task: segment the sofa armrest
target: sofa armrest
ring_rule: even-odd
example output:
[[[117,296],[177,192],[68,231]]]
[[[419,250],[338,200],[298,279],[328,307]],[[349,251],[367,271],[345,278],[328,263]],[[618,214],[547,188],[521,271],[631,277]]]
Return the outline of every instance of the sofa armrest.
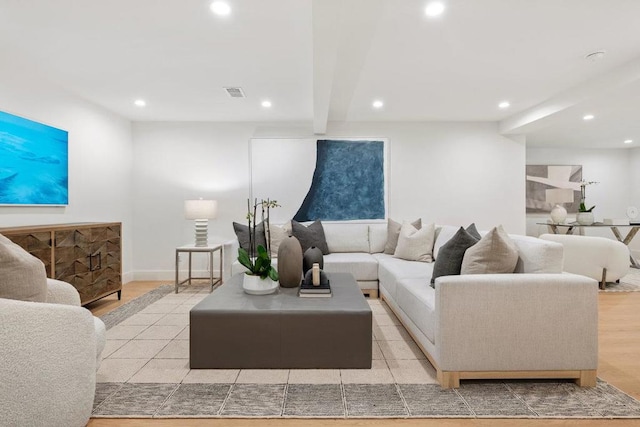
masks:
[[[603,277],[603,270],[606,269],[606,281],[615,281],[628,274],[630,269],[629,250],[627,246],[618,241],[601,237],[558,234],[543,234],[539,238],[543,240],[552,241],[562,244],[564,249],[564,271],[571,273],[583,275],[601,281]]]
[[[226,282],[232,275],[232,265],[235,259],[236,260],[238,255],[239,243],[237,239],[231,239],[223,244],[223,256],[224,260],[223,267],[223,281]]]
[[[436,325],[435,335],[438,365],[442,371],[499,371],[556,370],[593,370],[597,368],[598,316],[597,281],[586,277],[566,274],[501,274],[446,276],[436,279]]]
[[[86,425],[91,414],[95,390],[96,370],[96,335],[93,317],[88,310],[74,306],[0,299],[0,362],[0,401],[0,420],[11,420],[10,425]]]
[[[47,278],[47,303],[62,304],[76,306],[80,306],[81,302],[79,294],[75,287],[70,284],[69,283],[53,279]]]

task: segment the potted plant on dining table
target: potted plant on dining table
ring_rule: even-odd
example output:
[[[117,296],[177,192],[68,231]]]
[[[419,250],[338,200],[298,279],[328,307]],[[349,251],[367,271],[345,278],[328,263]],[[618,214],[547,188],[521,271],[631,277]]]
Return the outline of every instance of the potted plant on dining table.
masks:
[[[581,225],[590,225],[595,222],[593,213],[594,205],[589,208],[587,208],[585,203],[586,199],[586,187],[589,185],[596,184],[599,182],[593,181],[589,181],[583,180],[580,182],[581,196],[579,210],[576,217],[576,221]]]

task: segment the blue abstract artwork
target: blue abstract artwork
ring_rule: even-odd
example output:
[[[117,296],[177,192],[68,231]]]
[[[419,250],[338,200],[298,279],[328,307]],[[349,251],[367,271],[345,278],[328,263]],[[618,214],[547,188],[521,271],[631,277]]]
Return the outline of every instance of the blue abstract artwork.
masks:
[[[384,141],[318,140],[316,144],[317,156],[315,169],[310,188],[301,206],[293,218],[297,221],[385,219]]]
[[[0,205],[68,205],[68,132],[0,111]]]

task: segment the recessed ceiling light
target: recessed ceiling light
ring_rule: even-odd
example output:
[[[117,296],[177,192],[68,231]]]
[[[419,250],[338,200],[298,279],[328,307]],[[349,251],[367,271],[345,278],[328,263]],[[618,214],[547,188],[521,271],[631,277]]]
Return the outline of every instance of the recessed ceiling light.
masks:
[[[583,116],[583,120],[588,121],[594,119],[595,116],[591,114],[586,114],[588,115]]]
[[[434,1],[429,3],[428,3],[425,9],[425,14],[430,17],[435,17],[441,15],[444,11],[445,7],[443,3],[438,1]]]
[[[134,105],[138,106],[139,107],[144,107],[146,106],[146,102],[142,99],[138,99],[134,101]]]
[[[499,103],[498,106],[501,109],[505,109],[509,107],[510,107],[510,103],[507,101],[503,101]]]
[[[210,8],[213,13],[220,16],[226,16],[230,14],[231,10],[229,4],[223,1],[214,1],[213,3],[212,1]]]
[[[626,144],[631,144],[633,141],[634,140],[628,139],[623,142]]]
[[[384,102],[381,100],[374,100],[372,104],[373,108],[380,109],[384,106]]]
[[[262,101],[261,106],[262,104],[262,107],[266,108],[270,108],[272,105],[271,101],[267,100],[263,100],[265,101]]]

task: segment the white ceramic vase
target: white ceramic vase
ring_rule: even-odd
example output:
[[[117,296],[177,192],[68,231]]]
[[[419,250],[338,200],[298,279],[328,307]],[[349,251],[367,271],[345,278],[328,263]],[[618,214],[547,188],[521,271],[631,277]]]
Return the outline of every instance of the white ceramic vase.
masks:
[[[567,210],[562,206],[558,204],[556,204],[550,212],[550,215],[552,220],[554,224],[563,224],[567,217]]]
[[[268,277],[263,279],[259,276],[244,274],[243,277],[243,282],[242,286],[245,293],[253,295],[264,295],[273,293],[277,291],[279,284],[277,281],[274,281]]]
[[[581,225],[590,225],[594,223],[594,216],[592,212],[578,212],[576,218],[577,222]]]

